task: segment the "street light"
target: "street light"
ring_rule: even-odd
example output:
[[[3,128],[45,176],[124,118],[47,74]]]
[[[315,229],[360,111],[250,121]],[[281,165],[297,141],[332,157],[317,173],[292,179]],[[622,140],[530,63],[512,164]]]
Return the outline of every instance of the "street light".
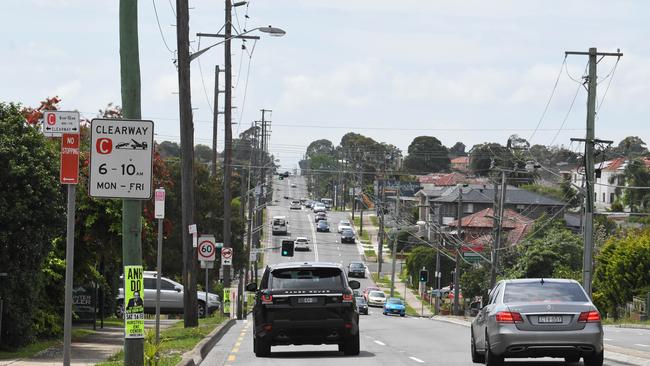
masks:
[[[190,62],[197,58],[210,49],[214,47],[222,44],[233,39],[239,38],[241,36],[255,31],[259,31],[263,33],[266,33],[274,37],[280,37],[285,35],[286,33],[285,31],[279,28],[273,27],[269,25],[268,27],[259,27],[246,31],[234,36],[225,39],[219,42],[209,46],[196,52],[191,54],[189,58]]]

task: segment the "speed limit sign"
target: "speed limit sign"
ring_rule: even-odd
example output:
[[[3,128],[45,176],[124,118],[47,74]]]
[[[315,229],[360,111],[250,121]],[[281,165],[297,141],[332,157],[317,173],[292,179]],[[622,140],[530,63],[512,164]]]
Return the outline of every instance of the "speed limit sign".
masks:
[[[214,236],[200,236],[198,240],[199,243],[197,248],[198,254],[198,259],[201,261],[211,261],[211,262],[215,261],[216,255],[216,251],[215,240]]]

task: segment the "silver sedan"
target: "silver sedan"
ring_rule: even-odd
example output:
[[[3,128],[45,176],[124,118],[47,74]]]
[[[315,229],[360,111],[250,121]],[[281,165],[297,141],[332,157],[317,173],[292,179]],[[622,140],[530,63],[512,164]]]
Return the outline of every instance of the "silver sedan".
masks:
[[[505,358],[554,357],[562,357],[568,362],[577,362],[583,356],[585,366],[603,366],[603,331],[600,314],[580,284],[574,280],[556,279],[516,279],[500,281],[490,292],[488,304],[481,310],[471,325],[471,349],[472,361],[479,363],[485,362],[489,366],[502,365]]]

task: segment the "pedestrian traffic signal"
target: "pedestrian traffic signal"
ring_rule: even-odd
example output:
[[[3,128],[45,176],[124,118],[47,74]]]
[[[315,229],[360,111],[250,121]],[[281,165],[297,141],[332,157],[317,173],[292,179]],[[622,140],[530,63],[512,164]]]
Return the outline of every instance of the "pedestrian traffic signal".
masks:
[[[281,250],[281,255],[284,256],[293,257],[294,255],[294,241],[292,240],[284,240],[282,241]]]
[[[419,272],[419,282],[424,282],[424,283],[428,282],[428,270],[424,269]]]

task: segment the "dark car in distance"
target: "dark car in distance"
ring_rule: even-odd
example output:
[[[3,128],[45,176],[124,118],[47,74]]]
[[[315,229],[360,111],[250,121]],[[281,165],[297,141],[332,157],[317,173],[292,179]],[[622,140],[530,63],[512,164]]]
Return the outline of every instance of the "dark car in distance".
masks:
[[[330,230],[330,228],[328,222],[324,220],[322,220],[318,222],[317,227],[317,232],[329,232]]]
[[[359,297],[355,297],[355,298],[357,309],[360,315],[361,314],[367,315],[369,314],[369,310],[368,305],[364,298],[361,296],[357,296]]]
[[[349,281],[340,265],[335,263],[311,262],[302,263],[285,263],[267,266],[262,276],[258,290],[256,282],[246,285],[246,291],[256,292],[255,302],[253,310],[253,347],[256,357],[266,357],[270,355],[272,346],[293,345],[316,345],[327,344],[338,345],[338,349],[346,355],[358,355],[360,351],[359,322],[359,315],[352,290],[360,288],[360,282],[353,280]]]
[[[350,229],[344,229],[341,233],[341,243],[355,243],[355,237],[354,232]]]
[[[358,277],[365,278],[365,272],[366,268],[364,264],[361,262],[351,262],[348,266],[348,277]]]

